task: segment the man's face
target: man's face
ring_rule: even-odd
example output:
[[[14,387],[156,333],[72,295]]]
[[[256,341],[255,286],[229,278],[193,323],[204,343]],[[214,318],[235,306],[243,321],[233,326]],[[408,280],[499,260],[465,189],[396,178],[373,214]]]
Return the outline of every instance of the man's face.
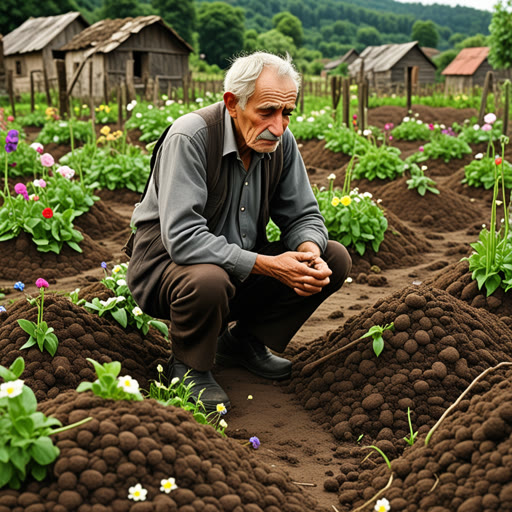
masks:
[[[232,104],[225,98],[230,115],[234,120],[238,145],[241,152],[248,147],[260,153],[270,153],[277,149],[280,139],[289,124],[289,118],[296,105],[297,89],[293,80],[287,77],[278,77],[272,68],[265,68],[256,81],[254,94],[250,97],[243,111],[237,102],[231,98]]]

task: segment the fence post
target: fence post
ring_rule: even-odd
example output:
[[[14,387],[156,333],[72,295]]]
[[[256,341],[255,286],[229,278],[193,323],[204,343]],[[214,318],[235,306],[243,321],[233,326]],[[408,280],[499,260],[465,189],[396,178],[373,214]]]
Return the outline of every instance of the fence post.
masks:
[[[125,71],[126,87],[127,101],[128,103],[137,98],[136,97],[134,82],[134,59],[127,59],[126,64],[126,73]]]
[[[333,107],[333,116],[335,120],[337,117],[337,109],[341,95],[341,89],[342,77],[336,76],[331,76],[331,91]]]
[[[15,118],[16,115],[15,110],[15,102],[13,86],[13,70],[8,70],[7,73],[7,89],[10,103],[11,107],[12,114]]]
[[[406,67],[405,69],[404,78],[406,94],[406,104],[407,112],[411,111],[412,105],[412,67]]]
[[[30,106],[31,112],[34,112],[35,108],[35,100],[34,96],[35,96],[34,76],[35,70],[30,71]]]
[[[93,96],[93,91],[94,93],[93,87],[94,83],[93,78],[93,63],[92,58],[89,64],[89,97],[92,98]]]
[[[117,93],[118,115],[118,124],[119,130],[123,130],[123,100],[122,89],[123,84],[118,84],[117,87]]]
[[[69,104],[67,92],[65,61],[62,59],[56,59],[55,61],[57,73],[58,88],[59,108],[59,114],[62,119],[65,115],[69,115]]]
[[[509,115],[510,95],[510,81],[507,80],[504,84],[504,104],[503,127],[503,134],[507,136],[508,130]]]
[[[494,74],[492,71],[488,71],[486,75],[482,92],[482,95],[480,107],[478,119],[478,124],[481,125],[483,124],[485,114],[487,99],[489,92],[493,87],[493,80]]]
[[[108,106],[109,100],[109,90],[108,75],[106,65],[104,66],[103,75],[103,86],[104,104]]]
[[[48,107],[52,107],[52,102],[49,84],[48,76],[44,60],[43,58],[43,76],[44,86],[46,97]]]
[[[345,126],[349,128],[350,106],[350,79],[345,77],[342,82],[342,121]]]

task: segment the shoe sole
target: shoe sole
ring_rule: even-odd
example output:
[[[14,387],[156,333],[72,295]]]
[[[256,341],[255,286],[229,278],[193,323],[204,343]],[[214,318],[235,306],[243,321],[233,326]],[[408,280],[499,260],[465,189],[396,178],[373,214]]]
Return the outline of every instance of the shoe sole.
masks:
[[[238,360],[225,355],[217,354],[215,360],[219,365],[230,367],[234,367],[239,366],[243,367],[252,373],[263,378],[271,380],[285,380],[291,376],[291,369],[289,372],[278,374],[268,374],[261,372],[256,371],[252,368],[242,362]]]

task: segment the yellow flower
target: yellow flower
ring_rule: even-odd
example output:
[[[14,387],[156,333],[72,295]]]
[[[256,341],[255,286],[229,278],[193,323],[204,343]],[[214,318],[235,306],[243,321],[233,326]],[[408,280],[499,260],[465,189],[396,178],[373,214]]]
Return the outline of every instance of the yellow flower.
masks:
[[[111,109],[110,108],[107,104],[105,107],[104,105],[104,109],[106,113],[109,113]]]
[[[336,207],[340,204],[340,200],[339,198],[335,196],[335,198],[334,196],[331,202],[332,206]]]
[[[100,131],[101,134],[107,136],[111,131],[110,127],[106,125],[102,127]]]
[[[105,136],[101,135],[102,136],[98,137],[97,142],[100,144],[104,144],[106,140]]]
[[[350,205],[352,201],[350,197],[351,196],[343,196],[340,201],[344,206],[348,206]]]
[[[222,403],[218,404],[217,403],[216,409],[219,414],[224,414],[228,411],[227,410],[224,404]]]
[[[112,141],[116,140],[116,138],[112,133],[108,133],[110,134],[107,134],[106,139],[108,141]]]
[[[121,137],[123,134],[124,133],[120,130],[118,130],[114,132],[113,135],[117,138]]]

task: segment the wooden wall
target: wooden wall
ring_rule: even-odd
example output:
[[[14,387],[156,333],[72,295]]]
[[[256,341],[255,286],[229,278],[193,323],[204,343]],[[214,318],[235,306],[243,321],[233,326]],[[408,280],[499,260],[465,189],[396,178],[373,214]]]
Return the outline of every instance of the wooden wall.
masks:
[[[392,82],[404,82],[405,70],[408,67],[413,67],[418,66],[419,70],[418,77],[418,84],[431,84],[435,82],[435,66],[429,61],[425,57],[418,47],[414,47],[396,64],[392,67],[392,76],[391,78]]]

